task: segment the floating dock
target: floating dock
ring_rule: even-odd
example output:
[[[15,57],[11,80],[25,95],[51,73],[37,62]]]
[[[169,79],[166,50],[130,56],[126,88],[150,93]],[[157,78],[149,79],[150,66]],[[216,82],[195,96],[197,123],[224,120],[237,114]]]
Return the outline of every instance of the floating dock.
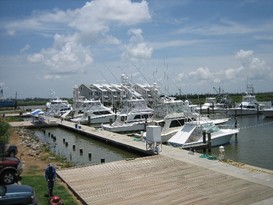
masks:
[[[217,160],[209,160],[205,158],[201,158],[197,153],[193,154],[185,150],[162,145],[162,151],[157,156],[152,154],[146,150],[146,143],[142,141],[137,141],[127,136],[109,132],[82,125],[76,127],[74,123],[55,119],[58,125],[91,137],[132,150],[152,155],[129,160],[125,160],[100,164],[73,168],[61,170],[57,170],[58,177],[63,180],[79,199],[84,204],[203,204],[273,204],[273,171],[261,169],[256,167],[246,166],[237,167]]]

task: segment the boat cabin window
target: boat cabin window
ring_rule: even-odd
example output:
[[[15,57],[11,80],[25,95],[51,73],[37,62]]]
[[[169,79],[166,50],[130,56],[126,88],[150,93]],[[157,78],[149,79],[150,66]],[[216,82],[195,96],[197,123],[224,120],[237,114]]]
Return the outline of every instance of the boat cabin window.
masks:
[[[101,115],[112,114],[108,111],[97,111],[92,113],[95,115]]]
[[[136,119],[141,119],[141,116],[139,115],[137,115],[133,118]]]
[[[148,119],[148,114],[145,114],[143,115],[142,116],[143,119]]]
[[[184,119],[178,119],[180,120],[175,120],[171,121],[170,128],[175,127],[179,127],[184,125]]]
[[[248,106],[243,106],[243,108],[253,109],[257,108],[255,106],[251,105],[246,105]]]

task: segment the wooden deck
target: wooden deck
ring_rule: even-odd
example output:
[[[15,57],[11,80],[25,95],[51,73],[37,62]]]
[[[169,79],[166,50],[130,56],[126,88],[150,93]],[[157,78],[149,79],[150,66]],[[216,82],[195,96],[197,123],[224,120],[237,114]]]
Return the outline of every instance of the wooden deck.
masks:
[[[167,157],[158,155],[154,156],[139,158],[133,160],[113,162],[99,165],[76,168],[58,171],[59,177],[66,182],[71,189],[77,194],[84,204],[203,204],[241,204],[250,204],[268,199],[264,204],[272,202],[273,192],[273,188],[228,175]]]
[[[237,167],[215,160],[201,159],[198,154],[191,155],[187,151],[163,145],[162,152],[158,155],[97,165],[80,167],[57,171],[58,175],[84,204],[203,204],[273,204],[273,171],[246,166]],[[146,144],[141,141],[135,141],[130,137],[85,126],[76,129],[74,123],[57,119],[56,121],[59,125],[80,133],[126,148],[128,151],[133,150],[146,153]]]

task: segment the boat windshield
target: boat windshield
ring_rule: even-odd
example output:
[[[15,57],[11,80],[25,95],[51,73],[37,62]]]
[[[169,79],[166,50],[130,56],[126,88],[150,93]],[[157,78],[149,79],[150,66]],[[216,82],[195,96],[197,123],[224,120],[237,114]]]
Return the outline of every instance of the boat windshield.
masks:
[[[213,124],[207,124],[203,126],[203,131],[205,131],[207,133],[212,133],[217,132],[221,129],[219,127]]]

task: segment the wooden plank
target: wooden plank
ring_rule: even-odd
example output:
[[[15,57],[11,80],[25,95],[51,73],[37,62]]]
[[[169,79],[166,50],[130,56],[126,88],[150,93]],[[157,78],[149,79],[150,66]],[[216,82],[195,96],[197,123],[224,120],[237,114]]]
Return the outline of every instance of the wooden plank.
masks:
[[[134,160],[113,162],[99,165],[58,171],[58,175],[67,183],[69,187],[81,197],[85,204],[154,204],[152,203],[164,204],[247,204],[256,202],[273,197],[273,188],[234,177],[173,159],[157,155],[158,156],[139,158]]]

